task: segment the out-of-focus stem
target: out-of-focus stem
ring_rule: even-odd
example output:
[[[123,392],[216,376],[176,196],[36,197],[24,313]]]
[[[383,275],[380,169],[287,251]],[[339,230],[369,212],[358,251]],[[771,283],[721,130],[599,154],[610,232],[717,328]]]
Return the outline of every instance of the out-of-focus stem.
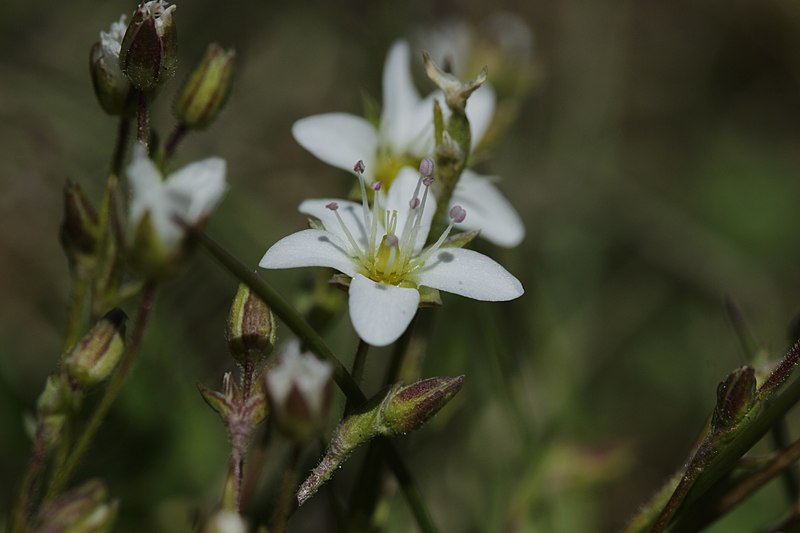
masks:
[[[149,134],[150,130],[149,125],[149,114],[147,98],[147,93],[143,91],[138,92],[137,113],[137,140],[145,146],[149,150]]]
[[[84,272],[78,269],[72,277],[67,315],[67,324],[62,351],[66,352],[77,342],[79,337],[86,296],[89,285],[89,276]]]
[[[273,518],[271,532],[274,533],[282,533],[285,531],[292,505],[296,505],[296,501],[294,497],[297,474],[297,469],[301,452],[301,446],[297,443],[291,452],[291,456],[284,475],[282,486],[278,501]]]
[[[354,358],[351,373],[352,380],[353,379],[357,385],[362,381],[366,360],[366,356],[370,345],[359,338],[359,343]],[[354,407],[349,400],[346,403],[344,414],[346,415],[350,413]]]
[[[119,365],[83,431],[68,457],[64,465],[55,472],[45,498],[48,501],[59,494],[64,487],[69,481],[111,406],[119,394],[140,350],[145,328],[151,313],[155,294],[155,283],[149,282],[145,286],[139,307],[133,332],[130,343]]]
[[[164,148],[164,161],[167,162],[173,157],[179,143],[185,136],[188,131],[185,126],[179,123],[175,127],[167,141]]]
[[[121,171],[125,156],[128,140],[130,133],[130,127],[131,119],[126,116],[122,116],[119,121],[117,133],[117,137],[114,150],[112,157],[111,171],[114,175],[119,176]]]
[[[42,470],[46,453],[43,435],[43,429],[40,424],[37,428],[34,441],[34,446],[29,468],[22,482],[17,499],[15,503],[10,526],[8,530],[11,533],[21,533],[30,517],[33,509],[33,503]]]

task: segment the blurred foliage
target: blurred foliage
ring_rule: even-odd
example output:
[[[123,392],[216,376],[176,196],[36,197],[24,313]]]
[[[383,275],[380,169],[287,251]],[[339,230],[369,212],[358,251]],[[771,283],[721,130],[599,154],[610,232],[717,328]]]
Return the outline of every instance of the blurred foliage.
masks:
[[[800,4],[788,0],[636,2],[451,2],[238,3],[180,2],[176,17],[180,42],[178,76],[165,89],[153,122],[165,136],[171,126],[169,98],[212,39],[236,48],[239,68],[228,107],[210,130],[187,137],[176,165],[212,154],[227,158],[231,188],[208,231],[253,266],[271,243],[304,224],[295,207],[304,197],[344,195],[352,179],[318,161],[292,141],[289,128],[295,119],[325,111],[361,112],[363,92],[379,99],[383,55],[393,40],[457,16],[478,25],[496,8],[516,12],[535,32],[536,82],[509,133],[482,166],[503,178],[502,186],[524,217],[529,233],[520,249],[500,250],[478,243],[521,279],[527,295],[511,304],[484,304],[446,296],[444,308],[421,315],[432,336],[422,375],[468,375],[459,399],[423,431],[399,442],[443,531],[605,531],[617,529],[682,463],[713,407],[715,386],[744,359],[723,313],[724,296],[736,299],[760,341],[775,359],[785,351],[785,327],[798,310],[800,247],[795,231],[800,225]],[[0,4],[0,240],[0,340],[0,514],[4,514],[30,453],[22,422],[59,356],[69,277],[57,238],[63,181],[69,176],[99,202],[116,125],[96,107],[87,70],[89,48],[102,28],[135,6],[130,2],[34,3],[8,0]],[[215,387],[231,364],[223,336],[226,312],[238,284],[206,257],[198,254],[179,279],[163,288],[139,364],[99,435],[79,479],[101,476],[121,503],[118,531],[181,531],[218,501],[228,458],[224,432],[195,389],[195,381]],[[777,520],[789,504],[775,482],[712,530],[742,533]],[[326,500],[320,496],[292,518],[295,530],[332,530]],[[270,280],[295,300],[315,281],[312,271],[270,272]],[[351,354],[357,342],[347,319],[341,316],[329,336],[338,354]],[[401,497],[381,509],[392,531],[409,531],[411,520]],[[256,503],[266,506],[281,469],[269,468]],[[375,349],[368,360],[367,375],[380,376],[389,354]],[[357,469],[348,464],[332,489],[345,496]],[[304,462],[309,469],[317,456],[309,451]],[[796,412],[788,422],[797,437]]]

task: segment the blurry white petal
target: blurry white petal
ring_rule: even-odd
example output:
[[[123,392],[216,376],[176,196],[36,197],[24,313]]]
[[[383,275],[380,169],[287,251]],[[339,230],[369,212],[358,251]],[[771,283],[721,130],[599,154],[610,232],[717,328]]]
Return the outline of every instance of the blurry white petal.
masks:
[[[290,346],[279,354],[277,364],[266,372],[267,390],[272,399],[274,405],[283,406],[287,400],[293,385],[296,386],[306,403],[312,410],[312,415],[319,415],[323,407],[325,389],[332,376],[333,368],[330,362],[320,360],[309,353],[301,353],[298,341],[293,341],[294,346]]]
[[[375,282],[359,274],[354,276],[349,289],[349,311],[354,328],[361,339],[374,346],[385,346],[397,340],[407,328],[417,310],[419,299],[419,292],[413,288],[404,288]]]
[[[363,160],[366,167],[365,176],[371,176],[372,168],[377,147],[377,133],[373,125],[363,118],[354,115],[343,113],[328,113],[300,119],[293,124],[292,133],[296,141],[307,150],[324,162],[338,168],[351,171],[358,160]]]
[[[397,210],[397,236],[401,235],[408,216],[423,208],[422,203],[414,210],[410,210],[409,203],[413,197],[419,178],[418,171],[410,167],[402,167],[389,190],[385,208],[388,211]],[[436,210],[436,201],[432,191],[429,191],[416,238],[414,252],[419,251],[424,245],[429,233],[432,220]],[[418,197],[421,201],[425,188],[423,184],[419,189]]]
[[[445,248],[437,251],[431,255],[420,270],[416,273],[419,284],[483,301],[505,301],[514,299],[522,295],[524,291],[519,280],[492,259],[472,250],[457,248]]]
[[[450,206],[458,204],[465,208],[467,212],[466,220],[458,227],[467,230],[481,230],[481,236],[493,243],[505,247],[514,247],[521,243],[525,234],[525,229],[519,214],[489,178],[481,176],[469,170],[465,170],[460,177],[452,196]]]
[[[494,116],[496,97],[494,90],[490,85],[484,84],[474,92],[472,94],[467,101],[466,108],[466,113],[470,123],[471,141],[471,147],[474,149],[483,137],[488,129]]]
[[[383,144],[396,150],[397,153],[403,153],[416,134],[422,130],[425,125],[416,123],[417,117],[415,112],[420,101],[420,97],[414,85],[410,68],[410,47],[406,41],[400,40],[393,44],[387,56],[383,74],[383,107],[380,124],[380,140]]]
[[[356,269],[355,264],[349,252],[349,246],[339,239],[335,234],[325,231],[313,229],[308,229],[287,236],[275,243],[265,254],[258,265],[263,268],[278,269],[313,266],[330,267],[350,276],[355,275]]]
[[[165,184],[168,196],[175,212],[189,223],[193,224],[205,217],[214,209],[225,191],[226,187],[225,181],[226,167],[225,160],[214,157],[187,165],[169,176]]]
[[[353,238],[363,250],[365,250],[368,237],[368,230],[365,226],[362,205],[348,200],[330,199],[310,199],[302,202],[298,209],[301,213],[312,216],[320,220],[326,229],[340,237],[343,242],[349,242],[335,212],[325,207],[332,202],[338,204],[338,212]]]

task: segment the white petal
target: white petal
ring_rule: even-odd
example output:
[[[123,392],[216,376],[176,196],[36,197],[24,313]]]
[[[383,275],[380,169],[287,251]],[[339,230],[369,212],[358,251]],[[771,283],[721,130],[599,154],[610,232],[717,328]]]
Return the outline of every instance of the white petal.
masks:
[[[260,267],[270,269],[280,269],[313,266],[330,267],[350,276],[356,275],[356,264],[348,253],[348,247],[336,235],[326,231],[312,229],[308,229],[287,236],[275,243],[265,254],[259,263]]]
[[[419,293],[416,289],[399,287],[375,282],[359,274],[352,279],[349,290],[349,311],[354,328],[361,339],[374,346],[385,346],[397,340],[403,333],[416,313],[419,302]]]
[[[471,139],[471,147],[474,149],[483,137],[488,129],[494,116],[496,97],[494,90],[490,85],[484,84],[474,92],[469,98],[466,105],[466,113],[470,123]]]
[[[323,223],[325,229],[339,236],[342,241],[349,244],[348,238],[337,217],[335,212],[326,207],[329,203],[334,202],[338,204],[338,212],[351,235],[362,251],[367,249],[368,229],[364,220],[363,209],[361,204],[346,200],[334,199],[310,199],[302,202],[298,209],[301,213],[315,217]]]
[[[205,217],[216,207],[226,189],[225,179],[226,171],[226,161],[220,158],[209,158],[204,160],[187,165],[169,176],[166,181],[165,185],[172,209],[189,223],[193,224]]]
[[[152,226],[165,248],[169,250],[178,243],[182,237],[184,231],[169,219],[170,208],[164,183],[159,170],[148,156],[143,144],[135,143],[132,160],[126,171],[131,188],[131,197],[128,224],[129,236],[133,235],[137,229],[145,213],[149,213]]]
[[[472,250],[457,248],[445,248],[437,251],[428,259],[422,269],[416,273],[419,284],[483,301],[505,301],[514,299],[522,295],[524,291],[519,280],[492,259]]]
[[[397,210],[397,233],[400,237],[407,219],[412,212],[409,205],[420,177],[418,171],[410,167],[403,167],[398,173],[389,190],[385,208],[388,211]],[[419,251],[424,245],[429,233],[432,220],[436,210],[436,201],[432,191],[429,191],[422,215],[414,247],[414,251]],[[425,188],[423,184],[420,188],[418,196],[421,202]],[[417,209],[423,208],[421,204]]]
[[[414,85],[410,69],[410,47],[406,41],[400,40],[394,43],[387,56],[383,74],[383,107],[380,124],[380,142],[393,149],[397,153],[404,153],[409,143],[422,128],[416,121],[415,112],[420,101],[420,97]]]
[[[525,229],[519,214],[493,183],[491,178],[481,176],[469,170],[465,170],[462,174],[451,198],[450,206],[458,204],[465,208],[467,212],[466,220],[458,227],[468,230],[481,230],[481,236],[493,243],[505,247],[513,247],[519,245],[525,236]]]
[[[363,160],[366,168],[365,174],[370,177],[377,147],[377,132],[372,124],[360,117],[344,113],[327,113],[304,118],[295,122],[292,128],[292,133],[296,141],[307,150],[324,162],[338,168],[351,171],[358,160]]]

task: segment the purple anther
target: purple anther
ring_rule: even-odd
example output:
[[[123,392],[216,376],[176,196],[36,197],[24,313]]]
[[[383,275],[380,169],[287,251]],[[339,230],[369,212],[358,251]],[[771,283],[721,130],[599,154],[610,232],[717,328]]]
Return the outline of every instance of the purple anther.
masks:
[[[435,179],[431,176],[429,176],[424,178],[423,178],[422,182],[426,187],[430,187],[432,184],[434,180]]]
[[[325,206],[328,210],[334,211],[338,210],[338,206],[339,207],[337,202],[334,201],[329,203]]]
[[[420,174],[425,177],[429,177],[433,174],[434,164],[432,160],[427,157],[420,162],[419,169]]]
[[[382,180],[381,180],[373,182],[370,186],[374,191],[378,191],[381,189],[382,185]]]
[[[398,246],[399,242],[398,238],[394,234],[390,234],[385,236],[385,240],[384,241],[386,245],[387,246],[391,248],[396,247]]]
[[[459,205],[454,205],[448,212],[449,216],[454,223],[459,223],[463,222],[467,214],[465,209]]]
[[[419,198],[418,197],[414,197],[409,201],[409,205],[410,209],[415,209],[419,206],[420,202]]]
[[[364,160],[361,160],[357,161],[353,168],[355,172],[359,174],[363,174],[365,170],[365,165],[363,161]]]

